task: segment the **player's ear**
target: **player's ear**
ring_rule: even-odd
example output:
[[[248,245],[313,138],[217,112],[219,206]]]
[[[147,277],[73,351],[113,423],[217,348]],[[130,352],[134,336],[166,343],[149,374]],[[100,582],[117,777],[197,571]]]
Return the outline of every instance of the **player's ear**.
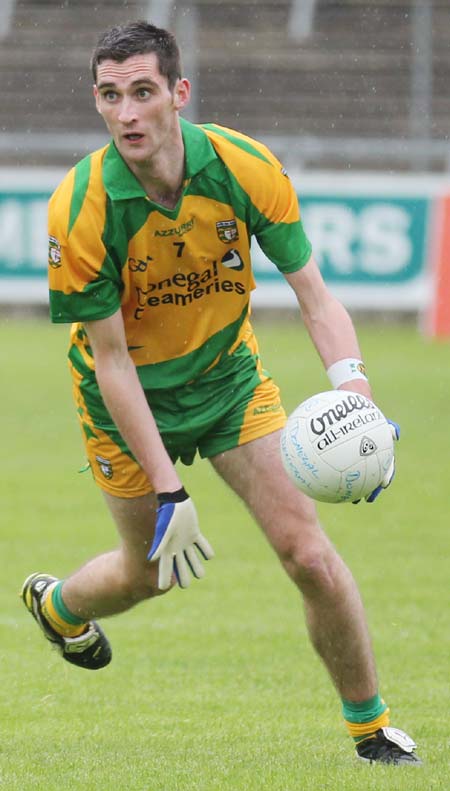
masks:
[[[95,83],[93,86],[93,93],[95,101],[97,112],[99,112],[100,114],[99,101],[99,92],[97,87]]]
[[[183,109],[188,103],[190,98],[191,86],[189,80],[185,78],[178,79],[174,89],[174,105],[176,110],[179,111]]]

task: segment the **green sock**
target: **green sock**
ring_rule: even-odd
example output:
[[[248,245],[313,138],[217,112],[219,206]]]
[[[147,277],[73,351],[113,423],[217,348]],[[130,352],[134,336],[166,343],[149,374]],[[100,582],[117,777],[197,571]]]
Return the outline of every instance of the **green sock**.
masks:
[[[51,593],[53,607],[61,619],[72,625],[81,625],[85,623],[85,619],[78,617],[68,610],[62,598],[62,588],[64,581],[62,580],[56,584]]]
[[[365,701],[355,702],[342,699],[342,710],[345,721],[350,734],[356,743],[376,732],[376,730],[389,724],[389,710],[386,704],[378,693]]]

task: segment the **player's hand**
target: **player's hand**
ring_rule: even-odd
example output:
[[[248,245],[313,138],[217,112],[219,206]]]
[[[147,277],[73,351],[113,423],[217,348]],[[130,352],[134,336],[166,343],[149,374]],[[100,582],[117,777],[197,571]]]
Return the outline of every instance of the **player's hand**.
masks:
[[[165,591],[171,586],[172,574],[175,574],[178,583],[181,588],[187,588],[191,581],[191,575],[197,578],[202,578],[205,573],[199,554],[207,561],[214,556],[214,552],[209,543],[199,530],[197,514],[194,504],[183,488],[173,493],[157,494],[159,506],[157,510],[155,533],[152,545],[147,556],[147,560],[154,561],[159,560],[158,588]]]
[[[390,465],[381,483],[365,498],[367,503],[372,503],[380,494],[386,488],[392,483],[395,475],[395,457],[393,457]],[[395,422],[389,419],[386,419],[390,427],[392,435],[394,441],[398,441],[400,437],[400,426]],[[358,500],[354,502],[356,504],[361,501]]]

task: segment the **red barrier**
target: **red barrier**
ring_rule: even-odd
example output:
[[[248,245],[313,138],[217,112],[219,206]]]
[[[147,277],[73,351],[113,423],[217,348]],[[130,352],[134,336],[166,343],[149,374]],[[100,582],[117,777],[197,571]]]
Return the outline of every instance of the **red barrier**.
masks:
[[[450,338],[450,195],[439,201],[439,218],[436,237],[436,241],[432,291],[429,310],[425,319],[425,333],[433,337]]]

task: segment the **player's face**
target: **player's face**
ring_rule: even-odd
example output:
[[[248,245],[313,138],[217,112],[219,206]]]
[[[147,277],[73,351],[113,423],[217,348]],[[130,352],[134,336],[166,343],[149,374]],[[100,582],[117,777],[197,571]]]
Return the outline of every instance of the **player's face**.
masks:
[[[168,149],[178,128],[177,112],[186,105],[189,98],[189,82],[184,79],[178,79],[173,89],[169,88],[167,78],[160,74],[156,55],[152,53],[132,56],[122,63],[107,59],[97,66],[97,82],[94,88],[97,109],[102,116],[120,153],[131,166],[151,162],[164,148]]]

